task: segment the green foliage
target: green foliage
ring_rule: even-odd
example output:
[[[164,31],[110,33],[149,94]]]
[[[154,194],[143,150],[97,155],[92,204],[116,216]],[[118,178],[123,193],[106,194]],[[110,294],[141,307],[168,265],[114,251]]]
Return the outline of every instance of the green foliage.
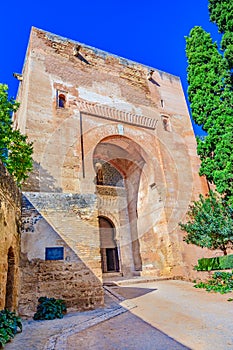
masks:
[[[34,315],[33,319],[36,320],[52,320],[56,318],[63,318],[64,313],[66,313],[66,306],[64,301],[60,299],[50,298],[44,297],[40,297],[38,300],[39,303],[37,307],[37,311]]]
[[[217,25],[220,33],[223,34],[221,42],[221,48],[224,52],[224,56],[229,65],[229,68],[232,69],[233,67],[233,34],[232,36],[233,30],[233,2],[228,0],[209,0],[209,7],[208,5],[210,16],[210,20]]]
[[[195,267],[196,270],[201,271],[205,271],[218,270],[219,268],[219,258],[217,257],[213,258],[203,258],[198,260],[198,265],[196,266]]]
[[[8,89],[7,85],[0,84],[0,149],[0,158],[5,165],[9,172],[15,179],[19,185],[28,177],[28,173],[32,170],[32,154],[33,150],[32,143],[28,142],[26,135],[21,134],[19,130],[14,130],[12,123],[12,113],[17,111],[19,104],[13,99],[8,97]]]
[[[233,268],[233,254],[230,254],[232,255],[218,257],[210,258],[203,258],[198,260],[198,264],[195,268],[196,270],[201,271],[221,270],[225,269],[229,269]]]
[[[22,323],[20,317],[18,317],[15,313],[5,309],[5,310],[0,311],[0,347],[4,347],[6,343],[10,341],[16,334],[17,333],[22,331]]]
[[[205,291],[212,292],[218,292],[222,294],[228,293],[233,291],[233,271],[231,272],[215,272],[212,278],[207,282],[201,282],[197,284],[194,285],[195,288],[203,288],[207,290]]]
[[[190,32],[189,37],[186,37],[186,53],[188,61],[188,95],[194,121],[204,129],[207,133],[206,137],[197,139],[198,146],[197,151],[201,160],[200,175],[205,175],[210,183],[215,184],[217,191],[225,196],[229,203],[233,204],[233,114],[232,110],[233,100],[233,82],[231,70],[233,66],[233,3],[226,0],[209,0],[210,19],[219,26],[219,31],[223,34],[221,46],[223,53],[218,50],[217,44],[212,41],[210,34],[200,27],[194,27]]]
[[[233,246],[233,208],[226,203],[216,192],[210,191],[207,197],[200,195],[199,200],[194,202],[187,214],[189,218],[186,224],[181,223],[179,224],[182,230],[188,232],[184,239],[188,244],[191,243],[201,247],[206,247],[210,249],[221,249],[226,256],[227,252],[227,248]]]
[[[210,34],[205,32],[201,27],[196,26],[191,31],[188,38],[186,36],[186,53],[188,60],[188,94],[193,118],[198,125],[203,125],[203,129],[206,130],[209,128],[209,119],[212,115],[213,105],[219,105],[219,96],[221,95],[224,84],[224,82],[218,77],[224,75],[225,71],[225,65],[221,55],[218,51],[216,43],[213,43]]]

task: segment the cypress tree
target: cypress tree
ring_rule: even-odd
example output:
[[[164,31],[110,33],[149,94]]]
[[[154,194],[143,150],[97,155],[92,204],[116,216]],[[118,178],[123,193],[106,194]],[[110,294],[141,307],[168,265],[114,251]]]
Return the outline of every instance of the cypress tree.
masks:
[[[221,47],[224,51],[220,52],[216,43],[212,40],[210,35],[202,28],[198,26],[194,27],[186,39],[186,53],[188,61],[188,96],[194,121],[206,131],[207,136],[197,138],[197,151],[201,160],[200,175],[205,175],[208,181],[216,186],[216,190],[220,193],[223,194],[229,203],[233,204],[233,112],[232,108],[233,104],[233,97],[231,71],[232,64],[227,58],[229,53],[232,48],[229,38],[232,37],[232,26],[233,2],[229,7],[227,1],[215,0],[209,0],[209,6],[210,16],[211,20],[219,26],[219,31],[223,34],[223,38]]]

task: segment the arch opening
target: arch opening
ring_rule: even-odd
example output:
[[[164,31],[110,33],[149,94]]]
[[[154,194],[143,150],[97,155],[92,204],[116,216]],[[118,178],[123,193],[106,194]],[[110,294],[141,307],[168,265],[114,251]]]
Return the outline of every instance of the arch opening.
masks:
[[[66,104],[66,98],[65,94],[61,93],[59,93],[58,98],[58,107],[63,108],[65,108]]]
[[[120,269],[118,249],[115,234],[115,227],[113,223],[107,218],[100,216],[99,217],[100,240],[101,258],[102,271],[103,273],[110,272],[119,272]]]
[[[139,145],[134,141],[124,136],[118,135],[114,135],[102,139],[97,145],[93,153],[93,164],[96,174],[97,193],[99,196],[99,204],[100,202],[99,212],[109,212],[114,213],[116,222],[119,222],[119,227],[116,227],[117,231],[121,233],[119,237],[119,247],[124,257],[124,261],[121,262],[128,274],[129,266],[132,271],[142,271],[142,261],[141,257],[137,223],[138,215],[137,207],[138,203],[138,194],[142,171],[145,164],[143,155],[143,151]],[[112,189],[106,188],[111,185]],[[102,271],[106,271],[105,267]]]
[[[96,158],[95,160],[94,158],[94,163],[96,174],[96,184],[98,185],[107,186],[120,187],[124,187],[124,179],[121,173],[109,162],[102,159]]]
[[[15,258],[14,253],[12,247],[10,247],[8,251],[8,259],[7,264],[8,262],[6,287],[5,302],[5,309],[11,310],[12,312],[14,305],[14,299],[13,301],[14,295],[14,291],[15,271]]]

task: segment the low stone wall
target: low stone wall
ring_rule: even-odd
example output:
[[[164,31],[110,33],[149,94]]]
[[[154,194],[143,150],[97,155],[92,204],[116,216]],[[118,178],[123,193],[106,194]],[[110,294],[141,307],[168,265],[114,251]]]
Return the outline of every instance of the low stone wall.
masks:
[[[86,266],[82,262],[72,263],[61,261],[44,261],[40,259],[35,259],[32,261],[21,259],[22,278],[21,295],[20,299],[19,312],[22,317],[32,317],[36,311],[39,297],[44,296],[57,298],[65,300],[67,307],[76,310],[90,310],[103,305],[104,299],[103,289],[100,282]]]
[[[17,310],[19,286],[19,264],[20,242],[21,211],[21,194],[13,179],[6,170],[2,163],[0,163],[0,243],[0,310],[6,307],[7,308],[13,310]]]

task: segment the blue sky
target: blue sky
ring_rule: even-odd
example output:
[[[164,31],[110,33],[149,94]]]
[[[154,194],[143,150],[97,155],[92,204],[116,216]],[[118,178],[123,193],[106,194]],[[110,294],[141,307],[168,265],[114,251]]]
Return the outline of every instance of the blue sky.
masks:
[[[14,72],[21,73],[30,32],[32,26],[66,37],[109,52],[153,67],[175,75],[180,76],[187,100],[186,60],[184,37],[188,35],[193,26],[200,25],[211,34],[215,41],[218,37],[216,26],[209,22],[208,5],[208,0],[165,0],[117,0],[113,1],[109,0],[90,1],[70,0],[65,1],[55,0],[20,0],[13,0],[9,2],[4,1],[1,5],[0,31],[1,35],[0,82],[9,84],[9,95],[16,98],[18,83],[13,76]],[[199,128],[194,127],[196,134],[202,133]]]

